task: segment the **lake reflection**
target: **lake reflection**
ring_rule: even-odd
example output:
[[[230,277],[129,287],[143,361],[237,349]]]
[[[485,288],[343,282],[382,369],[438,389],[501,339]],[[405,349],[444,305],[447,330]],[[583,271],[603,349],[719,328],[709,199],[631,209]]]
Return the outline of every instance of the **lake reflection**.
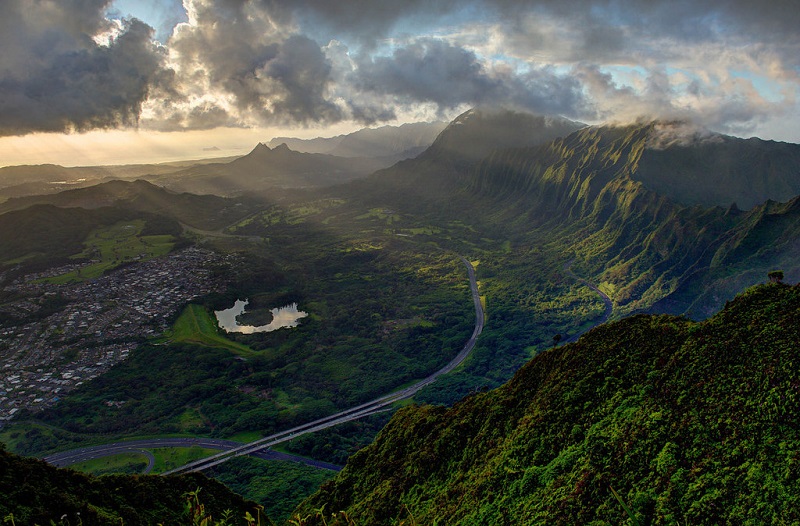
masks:
[[[249,300],[236,300],[234,306],[226,310],[215,311],[215,315],[221,328],[227,332],[232,333],[232,332],[250,334],[260,332],[270,332],[285,327],[289,328],[298,326],[299,319],[306,317],[308,313],[298,310],[297,303],[293,303],[284,307],[271,309],[273,319],[269,324],[261,326],[240,325],[235,319],[244,312]]]

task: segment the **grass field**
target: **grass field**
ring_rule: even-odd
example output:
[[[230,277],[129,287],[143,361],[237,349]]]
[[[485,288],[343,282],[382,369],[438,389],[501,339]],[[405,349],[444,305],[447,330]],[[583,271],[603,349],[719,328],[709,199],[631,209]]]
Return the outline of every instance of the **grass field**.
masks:
[[[147,466],[148,462],[146,457],[140,453],[122,453],[122,454],[104,457],[70,465],[71,469],[95,475],[100,475],[112,473],[142,473]]]
[[[172,342],[189,343],[210,347],[226,349],[235,354],[243,356],[252,356],[255,352],[247,346],[232,341],[219,334],[217,322],[205,308],[199,305],[189,304],[174,324],[169,338]]]
[[[188,448],[158,448],[151,451],[155,457],[156,461],[152,473],[155,474],[160,473],[181,466],[198,459],[206,457],[219,452],[218,450],[208,449],[195,446]]]
[[[175,240],[172,235],[162,235],[140,236],[145,224],[143,220],[122,222],[106,227],[99,228],[91,232],[84,243],[85,249],[80,253],[71,257],[75,259],[89,259],[94,262],[71,272],[41,280],[48,283],[59,284],[95,278],[107,271],[127,262],[135,260],[143,261],[167,254],[173,248]]]

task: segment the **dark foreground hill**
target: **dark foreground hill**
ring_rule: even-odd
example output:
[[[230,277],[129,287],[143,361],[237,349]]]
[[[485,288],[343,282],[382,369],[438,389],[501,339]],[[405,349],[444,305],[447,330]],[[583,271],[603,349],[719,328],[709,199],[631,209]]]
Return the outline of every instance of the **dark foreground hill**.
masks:
[[[614,490],[641,524],[791,524],[800,519],[800,287],[772,283],[752,288],[732,301],[724,310],[703,323],[665,315],[639,315],[596,328],[577,342],[542,353],[521,369],[509,383],[495,390],[471,396],[449,409],[442,407],[410,407],[398,412],[372,445],[354,455],[340,474],[303,505],[305,509],[343,510],[359,524],[378,525],[413,516],[417,524],[625,524],[630,519]]]
[[[72,470],[55,468],[40,460],[18,457],[0,449],[0,514],[7,524],[25,525],[42,524],[124,525],[183,524],[200,524],[188,510],[188,493],[200,490],[198,497],[205,510],[199,519],[211,514],[213,520],[219,520],[225,510],[231,510],[232,523],[242,524],[245,513],[256,514],[255,503],[247,501],[216,481],[199,474],[192,474],[175,477],[114,475],[99,477],[92,477]]]

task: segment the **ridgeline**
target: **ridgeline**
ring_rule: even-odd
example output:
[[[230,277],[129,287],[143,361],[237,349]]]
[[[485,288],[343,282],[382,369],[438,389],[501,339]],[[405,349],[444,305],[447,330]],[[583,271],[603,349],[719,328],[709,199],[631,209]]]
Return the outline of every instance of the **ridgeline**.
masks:
[[[509,383],[495,390],[471,396],[451,408],[425,406],[402,409],[382,431],[374,443],[351,457],[345,469],[302,506],[300,511],[316,509],[343,510],[358,524],[378,525],[412,517],[419,524],[620,524],[628,521],[627,505],[638,524],[698,524],[793,523],[800,520],[800,370],[800,287],[773,283],[748,289],[708,321],[698,322],[667,315],[638,315],[598,327],[576,342],[542,353],[521,369]]]

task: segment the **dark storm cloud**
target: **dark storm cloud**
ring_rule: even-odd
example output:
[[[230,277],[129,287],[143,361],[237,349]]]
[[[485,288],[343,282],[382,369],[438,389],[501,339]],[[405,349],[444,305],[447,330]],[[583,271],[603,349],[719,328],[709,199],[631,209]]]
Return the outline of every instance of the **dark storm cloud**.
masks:
[[[294,122],[325,121],[333,122],[341,120],[342,116],[338,108],[326,99],[326,90],[330,79],[331,65],[316,42],[300,35],[294,35],[283,42],[276,57],[265,65],[264,70],[266,77],[277,82],[284,92],[272,102],[272,112],[285,120]]]
[[[160,82],[160,65],[163,57],[153,45],[151,28],[136,20],[124,22],[107,45],[99,45],[91,37],[114,28],[102,15],[107,2],[96,0],[75,0],[31,2],[12,0],[2,3],[0,17],[3,21],[0,33],[0,101],[0,134],[8,135],[42,131],[84,130],[135,124],[151,86]]]
[[[376,0],[353,0],[341,1],[319,0],[264,0],[265,4],[303,23],[329,29],[328,38],[340,38],[344,34],[351,36],[354,40],[369,47],[372,42],[386,37],[400,20],[415,20],[423,23],[430,20],[438,20],[444,17],[450,17],[462,7],[471,3],[457,0],[412,0],[398,1]]]
[[[454,108],[462,104],[481,105],[502,105],[545,113],[559,113],[574,116],[584,104],[580,84],[571,78],[556,74],[551,68],[540,68],[521,74],[508,68],[488,69],[473,52],[441,40],[433,39],[421,39],[405,47],[396,49],[392,55],[364,59],[360,62],[352,80],[359,91],[398,97],[408,103],[417,102],[428,102],[436,104],[441,111]]]
[[[303,124],[315,122],[336,122],[342,118],[339,107],[327,100],[327,93],[332,67],[318,43],[293,31],[291,20],[281,11],[262,9],[250,2],[231,0],[217,1],[195,0],[189,3],[190,24],[179,26],[169,43],[174,55],[174,66],[179,72],[175,87],[181,96],[176,99],[171,111],[185,114],[186,120],[175,119],[168,109],[161,112],[160,117],[181,127],[205,127],[202,117],[206,117],[215,125],[223,121],[241,125]]]
[[[120,26],[104,18],[110,0],[2,0],[0,10],[0,135],[142,124],[161,130],[234,126],[331,124],[344,119],[372,123],[390,120],[423,107],[442,115],[465,105],[495,104],[582,119],[613,117],[635,113],[661,116],[694,112],[725,127],[774,115],[794,98],[800,66],[800,13],[795,1],[781,0],[758,4],[737,0],[676,0],[668,3],[639,0],[466,0],[336,0],[184,0],[188,23],[179,24],[163,47],[152,41],[152,30],[139,21],[126,21]],[[768,101],[730,71],[739,66],[747,73],[790,84],[774,89]],[[698,72],[677,93],[675,68]],[[619,82],[620,67],[635,68],[639,78],[628,85]]]
[[[737,32],[746,31],[763,38],[798,40],[800,13],[796,0],[771,0],[767,2],[754,2],[750,0],[672,0],[668,2],[655,2],[650,0],[412,0],[401,2],[387,0],[262,0],[262,5],[277,10],[327,26],[339,34],[347,32],[366,37],[381,38],[401,20],[452,19],[456,13],[471,13],[475,19],[478,13],[493,15],[505,18],[506,22],[512,22],[523,15],[533,12],[548,13],[574,21],[576,28],[584,28],[591,32],[603,27],[613,27],[623,24],[645,29],[652,33],[669,34],[686,38],[707,38],[712,36],[710,31],[716,22],[721,22]]]

